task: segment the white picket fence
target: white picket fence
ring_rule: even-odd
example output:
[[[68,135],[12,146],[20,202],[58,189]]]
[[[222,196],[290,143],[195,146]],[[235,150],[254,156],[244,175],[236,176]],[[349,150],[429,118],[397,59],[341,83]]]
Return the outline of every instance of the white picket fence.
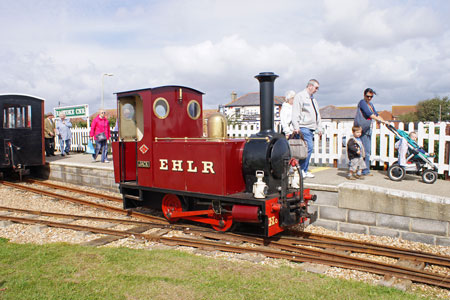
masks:
[[[86,150],[86,146],[89,140],[89,137],[90,129],[86,128],[72,128],[71,131],[72,135],[71,142],[71,151],[78,152],[85,152]],[[55,141],[55,149],[60,152],[60,146],[58,136],[56,136]],[[111,131],[113,130],[113,127],[110,127]]]
[[[311,163],[322,165],[334,165],[336,162],[339,167],[346,167],[348,162],[346,148],[346,142],[352,135],[353,120],[346,122],[323,122],[324,132],[321,139],[316,133],[314,140],[314,151],[311,158]],[[438,161],[433,161],[438,167],[439,174],[443,174],[446,171],[450,171],[449,162],[445,163],[445,147],[446,143],[450,143],[450,136],[445,134],[447,123],[443,122],[437,125],[433,123],[418,123],[417,127],[414,127],[414,123],[405,124],[399,123],[398,128],[407,132],[416,131],[418,135],[418,142],[419,146],[428,145],[428,152],[438,154]],[[383,125],[378,128],[373,127],[371,148],[371,165],[382,165],[387,162],[390,165],[398,159],[394,155],[395,135]],[[241,125],[236,125],[228,126],[228,136],[237,138],[242,137],[247,137],[259,131],[259,128]],[[435,148],[435,141],[439,144]],[[377,137],[379,140],[379,145],[377,145]]]
[[[322,165],[332,165],[347,166],[346,141],[353,135],[351,130],[353,122],[349,122],[324,122],[324,133],[321,138],[316,134],[314,140],[314,151],[311,158],[311,163]],[[450,144],[450,136],[446,134],[446,129],[447,123],[443,122],[436,124],[432,123],[418,123],[416,128],[413,123],[405,124],[400,122],[398,128],[407,132],[416,131],[418,135],[418,144],[421,146],[428,145],[428,152],[438,154],[438,161],[433,161],[438,167],[439,174],[443,174],[445,170],[450,172],[450,167],[448,162],[450,158],[445,159],[445,147],[446,143]],[[375,165],[391,164],[398,159],[394,155],[395,135],[382,124],[379,129],[374,127],[372,134],[371,164]],[[85,152],[89,137],[89,130],[86,128],[72,128],[72,140],[71,151]],[[240,138],[247,137],[259,131],[259,124],[247,125],[228,125],[228,136],[231,138]],[[59,150],[59,141],[56,137],[56,149]],[[278,129],[278,122],[274,125]],[[379,145],[377,145],[377,138],[379,138]]]

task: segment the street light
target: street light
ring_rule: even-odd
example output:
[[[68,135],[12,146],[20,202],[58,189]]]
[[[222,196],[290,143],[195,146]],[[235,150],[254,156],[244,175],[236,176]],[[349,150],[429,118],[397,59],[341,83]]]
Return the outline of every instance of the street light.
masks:
[[[104,76],[112,76],[115,74],[109,73],[103,73],[101,77],[102,79],[102,83],[101,100],[101,109],[104,109]]]

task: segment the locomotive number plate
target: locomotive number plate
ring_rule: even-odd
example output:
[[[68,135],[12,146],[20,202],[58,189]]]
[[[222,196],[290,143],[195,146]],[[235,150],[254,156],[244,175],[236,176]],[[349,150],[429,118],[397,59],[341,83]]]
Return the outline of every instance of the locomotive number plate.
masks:
[[[269,218],[268,220],[269,222],[268,226],[270,226],[268,227],[276,225],[278,223],[278,219],[274,216],[270,217]]]
[[[150,168],[150,161],[137,161],[137,166],[140,168]]]

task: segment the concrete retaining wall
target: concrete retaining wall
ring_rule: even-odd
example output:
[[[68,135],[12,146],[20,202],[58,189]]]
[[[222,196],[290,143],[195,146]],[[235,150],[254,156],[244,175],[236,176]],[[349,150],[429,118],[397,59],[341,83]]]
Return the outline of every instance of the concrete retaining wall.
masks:
[[[315,204],[311,206],[310,211],[318,211],[318,219],[313,225],[320,226],[337,231],[396,237],[407,240],[436,245],[450,246],[450,219],[446,213],[450,207],[446,202],[448,198],[440,199],[433,198],[428,200],[429,195],[409,193],[403,195],[403,197],[392,195],[399,191],[368,186],[343,184],[338,187],[329,188],[317,186],[307,186],[317,195],[318,199]]]
[[[119,192],[118,184],[115,183],[113,169],[99,166],[91,167],[87,166],[60,164],[51,163],[53,164],[48,164],[43,168],[38,176],[48,179],[58,181],[96,188],[102,189],[114,192]]]

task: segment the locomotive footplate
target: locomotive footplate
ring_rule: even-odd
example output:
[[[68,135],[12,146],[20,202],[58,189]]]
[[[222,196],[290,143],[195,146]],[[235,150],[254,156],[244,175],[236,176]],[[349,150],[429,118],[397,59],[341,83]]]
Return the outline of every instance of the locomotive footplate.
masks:
[[[124,209],[142,206],[149,206],[162,209],[165,216],[169,221],[174,222],[182,219],[210,225],[218,231],[228,231],[233,224],[239,223],[260,224],[265,236],[272,236],[283,231],[290,226],[296,225],[311,217],[311,223],[317,216],[307,213],[307,201],[315,201],[316,196],[310,194],[309,189],[304,189],[302,198],[298,190],[288,190],[285,202],[281,200],[280,193],[273,193],[268,195],[263,199],[254,198],[252,194],[246,193],[238,193],[224,196],[189,192],[185,191],[177,191],[137,186],[135,182],[128,182],[120,184],[120,189],[124,197]]]

